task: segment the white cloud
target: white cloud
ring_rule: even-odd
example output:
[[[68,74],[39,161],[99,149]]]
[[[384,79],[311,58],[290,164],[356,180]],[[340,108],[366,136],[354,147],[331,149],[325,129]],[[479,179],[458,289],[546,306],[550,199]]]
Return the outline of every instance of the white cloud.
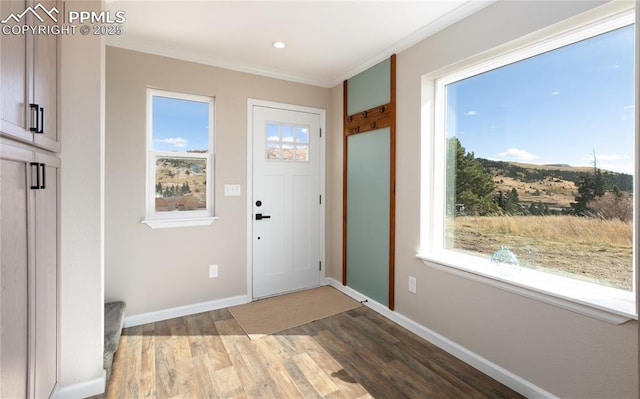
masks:
[[[155,141],[159,143],[169,144],[179,148],[186,147],[188,143],[188,139],[187,141],[186,139],[179,137],[175,138],[157,139]]]
[[[596,153],[595,155],[598,168],[603,170],[633,174],[634,168],[633,160],[631,156],[623,154],[600,154]],[[583,165],[593,167],[593,154],[582,157]]]
[[[634,109],[634,105],[626,105],[628,106],[624,106],[623,109],[626,110],[630,110]]]
[[[602,155],[596,156],[597,159],[604,161],[615,161],[628,159],[628,157],[615,154],[606,154]]]
[[[627,160],[630,158],[626,155],[614,154],[597,154],[596,152],[595,157],[597,161],[597,162],[604,161],[610,162],[613,161]],[[586,161],[593,162],[593,155],[590,155],[592,156],[582,158]]]
[[[289,142],[289,143],[293,143],[294,139],[293,136],[287,136],[289,137],[283,137],[281,141],[286,143]],[[267,141],[273,141],[277,142],[280,141],[280,137],[278,136],[268,136],[267,139]]]
[[[478,114],[476,111],[472,110],[470,111],[468,111],[466,115],[469,116],[474,116]]]
[[[561,95],[560,94],[560,92],[558,91],[554,91],[550,94],[553,96]]]
[[[613,172],[624,173],[632,175],[634,174],[635,165],[631,162],[605,163],[598,163],[598,167],[604,170],[613,171]]]
[[[497,153],[498,157],[509,160],[518,161],[531,161],[535,159],[540,158],[539,157],[525,150],[515,148],[511,148],[507,150],[498,154]]]

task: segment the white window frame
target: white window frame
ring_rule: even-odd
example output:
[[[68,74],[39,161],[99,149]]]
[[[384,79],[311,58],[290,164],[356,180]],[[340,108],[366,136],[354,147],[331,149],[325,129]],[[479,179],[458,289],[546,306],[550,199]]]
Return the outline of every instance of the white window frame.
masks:
[[[426,75],[422,76],[422,116],[421,189],[421,244],[417,256],[428,266],[494,287],[615,324],[620,324],[632,319],[638,319],[635,292],[636,249],[638,218],[638,211],[634,208],[634,286],[631,292],[524,268],[517,276],[505,276],[497,273],[496,268],[491,266],[489,260],[445,248],[445,163],[446,134],[445,129],[445,86],[450,83],[558,48],[606,32],[635,23],[634,8],[604,16],[600,14],[597,18],[567,26],[555,27],[486,53]],[[639,176],[634,176],[634,195],[639,196],[638,186]],[[636,157],[636,169],[640,160]]]
[[[146,145],[146,217],[142,222],[152,228],[184,227],[209,225],[218,218],[214,216],[214,197],[213,193],[214,179],[214,122],[214,104],[216,100],[212,97],[147,88]],[[208,135],[208,150],[206,154],[198,153],[159,151],[153,150],[153,100],[155,96],[162,97],[208,103],[209,114]],[[206,177],[206,210],[155,212],[155,200],[156,184],[155,180],[156,162],[157,157],[178,158],[206,159],[207,172]]]

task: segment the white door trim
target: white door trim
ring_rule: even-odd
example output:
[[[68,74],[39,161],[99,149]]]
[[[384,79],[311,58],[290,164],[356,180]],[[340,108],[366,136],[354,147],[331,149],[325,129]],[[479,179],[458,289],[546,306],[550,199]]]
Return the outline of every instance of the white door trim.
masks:
[[[326,147],[326,110],[322,109],[276,102],[253,99],[249,98],[247,102],[247,150],[246,154],[247,162],[246,201],[246,230],[247,234],[246,238],[247,278],[247,296],[253,301],[253,221],[252,219],[253,209],[253,109],[255,106],[316,114],[320,116],[320,126],[322,134],[320,140],[320,191],[322,198],[320,209],[320,260],[322,263],[321,277],[319,283],[325,281],[326,276],[325,215],[326,194],[325,189]]]

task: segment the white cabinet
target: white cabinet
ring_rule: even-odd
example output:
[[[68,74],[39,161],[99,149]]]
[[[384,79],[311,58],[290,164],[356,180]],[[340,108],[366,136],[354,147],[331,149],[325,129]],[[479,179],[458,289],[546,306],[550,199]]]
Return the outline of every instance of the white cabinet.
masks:
[[[60,162],[58,158],[20,144],[2,141],[0,145],[0,347],[0,398],[47,398],[51,396],[58,382],[59,314],[59,259],[58,242],[59,210],[59,172]]]
[[[3,32],[0,36],[0,232],[0,398],[47,398],[52,396],[58,380],[59,370],[59,183],[60,160],[53,154],[60,151],[58,120],[58,37],[54,35],[22,34],[16,31]],[[51,17],[63,16],[58,0],[0,0],[0,18],[15,17],[15,21],[10,19],[2,27],[48,25],[57,23]]]
[[[34,398],[47,398],[52,394],[58,380],[58,339],[59,335],[58,324],[59,310],[58,291],[59,282],[58,273],[58,233],[59,159],[39,154],[35,154],[36,163],[40,169],[41,177],[41,189],[33,190],[35,199],[34,230],[34,240],[35,264],[32,283],[35,294],[34,304],[35,328],[33,332],[33,341],[35,345],[34,368],[32,372],[34,379]]]
[[[26,178],[26,169],[28,154],[17,153],[13,154],[4,153],[5,147],[0,147],[3,152],[0,156],[0,351],[0,398],[27,398],[28,374],[28,308],[29,300],[28,293],[29,245],[28,247],[29,229],[27,216],[29,212],[29,196],[31,195]]]
[[[56,152],[60,151],[58,122],[57,118],[58,114],[58,35],[31,34],[27,32],[26,34],[3,33],[0,37],[0,86],[2,93],[0,104],[0,134]],[[5,18],[11,15],[24,15],[19,23],[10,19],[5,26],[9,27],[25,24],[31,26],[56,24],[44,10],[50,11],[52,16],[61,15],[60,3],[56,0],[40,1],[24,0],[22,1],[0,1],[0,17]],[[23,13],[29,7],[34,7],[34,13]],[[59,11],[59,15],[51,11],[54,8]],[[36,14],[43,20],[36,19]]]

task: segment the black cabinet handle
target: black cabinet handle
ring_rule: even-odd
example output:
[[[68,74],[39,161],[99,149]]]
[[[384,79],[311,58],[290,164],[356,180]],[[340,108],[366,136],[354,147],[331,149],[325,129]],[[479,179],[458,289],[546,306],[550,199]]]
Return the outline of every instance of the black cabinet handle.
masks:
[[[31,180],[32,184],[31,184],[30,188],[35,190],[40,189],[45,189],[46,187],[45,183],[46,177],[46,166],[44,163],[30,162],[31,172]],[[35,181],[35,184],[32,183]]]
[[[31,184],[30,188],[33,189],[40,189],[40,174],[39,163],[32,162],[31,164],[30,162],[31,172]],[[34,180],[36,184],[33,184]],[[34,173],[35,170],[35,175]]]
[[[40,130],[39,123],[39,117],[38,113],[39,107],[40,109],[39,104],[29,104],[31,114],[30,117],[30,128],[29,130],[36,133]]]
[[[39,164],[40,168],[42,177],[41,178],[41,182],[40,189],[45,189],[46,171],[46,166],[43,162]]]
[[[44,113],[44,108],[42,107],[40,107],[40,119],[39,130],[38,130],[35,132],[40,134],[44,133],[45,118]]]
[[[39,106],[39,104],[29,104],[30,110],[31,111],[30,124],[31,125],[29,129],[32,132],[40,134],[44,133],[44,125],[45,121],[44,116],[44,108]]]

